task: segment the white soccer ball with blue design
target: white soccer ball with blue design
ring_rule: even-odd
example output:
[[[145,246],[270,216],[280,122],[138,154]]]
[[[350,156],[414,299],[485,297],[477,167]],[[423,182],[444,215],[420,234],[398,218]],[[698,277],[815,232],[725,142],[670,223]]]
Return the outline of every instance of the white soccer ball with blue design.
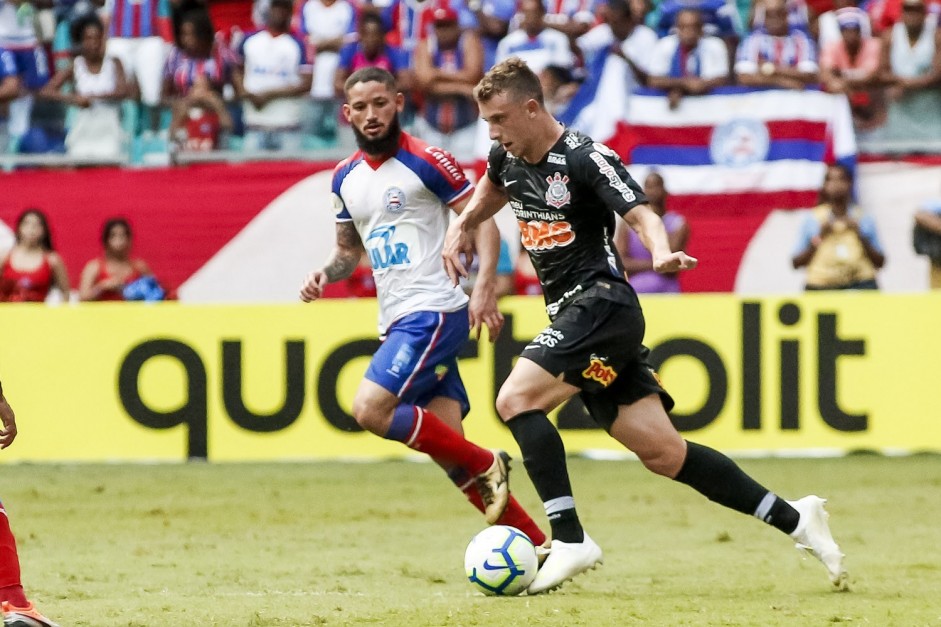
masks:
[[[535,548],[529,537],[520,530],[510,526],[494,525],[483,530],[472,539],[465,552],[465,571],[469,581],[484,594],[494,596],[513,596],[522,593],[534,579],[538,568],[538,560]]]

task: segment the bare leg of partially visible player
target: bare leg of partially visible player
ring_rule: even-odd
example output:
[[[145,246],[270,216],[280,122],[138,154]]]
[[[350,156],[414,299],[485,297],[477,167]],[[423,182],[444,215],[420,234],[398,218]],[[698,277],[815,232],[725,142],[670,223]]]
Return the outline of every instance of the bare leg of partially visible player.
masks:
[[[0,504],[0,606],[4,627],[58,627],[58,625],[42,615],[26,597],[21,581],[20,568],[15,540],[10,527],[8,515],[1,501]]]
[[[7,514],[1,501],[0,503],[0,601],[10,603],[16,606],[26,606],[28,602],[21,583],[20,569],[15,540],[11,530]]]
[[[460,404],[456,400],[444,397],[436,397],[423,408],[401,403],[397,397],[381,386],[368,379],[363,379],[353,403],[354,417],[362,427],[384,438],[400,441],[414,450],[427,454],[446,471],[449,477],[475,507],[487,515],[487,505],[482,498],[477,478],[495,463],[495,453],[463,438]],[[518,528],[528,535],[535,545],[545,542],[545,535],[513,496],[509,494],[505,509],[492,519],[493,524],[504,524]]]
[[[15,540],[10,526],[8,514],[0,501],[0,614],[2,614],[4,627],[59,627],[38,612],[26,596],[21,582],[20,565]],[[15,413],[4,395],[2,385],[0,385],[0,450],[12,444],[17,434]]]
[[[7,512],[0,501],[0,613],[3,617],[3,627],[57,627],[57,625],[38,612],[35,607],[27,598],[21,582],[20,568],[15,539],[12,533]]]

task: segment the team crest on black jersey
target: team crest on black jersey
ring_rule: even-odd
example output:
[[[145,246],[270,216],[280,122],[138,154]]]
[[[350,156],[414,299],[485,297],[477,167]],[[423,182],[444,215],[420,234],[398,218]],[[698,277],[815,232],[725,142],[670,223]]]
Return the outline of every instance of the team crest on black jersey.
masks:
[[[406,196],[403,190],[394,186],[387,189],[384,194],[384,202],[386,211],[393,213],[399,213],[404,210],[406,201]]]
[[[545,197],[548,205],[557,209],[569,204],[571,198],[571,194],[567,186],[569,181],[569,177],[558,172],[553,175],[546,177],[546,181],[549,185]]]

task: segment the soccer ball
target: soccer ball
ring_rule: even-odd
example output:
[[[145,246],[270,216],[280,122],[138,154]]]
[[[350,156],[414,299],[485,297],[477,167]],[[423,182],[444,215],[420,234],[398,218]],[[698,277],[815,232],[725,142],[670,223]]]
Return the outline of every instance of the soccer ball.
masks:
[[[485,595],[512,596],[522,593],[534,579],[538,568],[538,561],[534,545],[528,536],[518,529],[508,526],[496,525],[484,529],[471,540],[465,552],[465,572],[470,582]]]

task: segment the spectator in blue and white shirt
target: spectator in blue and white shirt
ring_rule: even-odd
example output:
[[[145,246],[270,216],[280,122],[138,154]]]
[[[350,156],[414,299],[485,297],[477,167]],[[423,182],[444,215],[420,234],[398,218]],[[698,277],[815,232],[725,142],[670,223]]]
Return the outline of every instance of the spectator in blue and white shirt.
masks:
[[[511,32],[498,44],[496,56],[497,63],[511,57],[518,57],[525,61],[531,70],[537,75],[550,65],[570,69],[574,66],[574,56],[572,52],[569,38],[558,30],[547,28],[544,21],[546,9],[541,0],[521,0],[519,6],[521,19],[519,28]]]
[[[106,0],[106,10],[109,15],[109,29],[106,53],[119,59],[129,80],[133,80],[138,86],[141,102],[148,107],[157,107],[161,101],[163,71],[170,52],[168,42],[171,27],[170,16],[170,0]],[[152,111],[150,124],[154,125],[156,116]],[[179,31],[172,33],[178,39]]]
[[[700,12],[694,9],[683,9],[676,16],[676,33],[660,39],[653,50],[649,64],[648,86],[667,91],[671,110],[677,108],[684,95],[702,95],[729,82],[729,65],[727,48],[720,38],[703,35],[703,24]]]
[[[307,0],[301,10],[301,28],[308,44],[312,46],[314,51],[312,88],[310,94],[311,100],[311,112],[307,119],[312,134],[324,140],[329,140],[335,137],[339,103],[335,96],[334,81],[340,58],[339,52],[345,44],[356,37],[355,26],[355,11],[351,3],[346,0]]]
[[[267,28],[245,38],[240,48],[240,56],[243,63],[243,78],[240,85],[236,84],[243,102],[243,114],[246,130],[243,148],[248,151],[267,150],[299,150],[303,142],[300,130],[303,107],[312,82],[312,67],[307,47],[300,37],[290,32],[293,4],[293,0],[272,0],[267,15]]]
[[[820,81],[815,44],[806,32],[790,25],[788,21],[788,10],[785,0],[766,0],[764,7],[764,27],[753,31],[739,46],[734,69],[739,82],[744,85],[759,87],[773,87],[787,89],[803,89],[806,85]]]
[[[658,42],[658,37],[654,31],[642,23],[642,15],[636,15],[630,3],[626,0],[610,0],[605,11],[605,22],[595,26],[587,33],[577,39],[576,43],[584,58],[585,67],[591,68],[597,55],[608,51],[623,58],[628,63],[630,70],[626,78],[626,89],[632,93],[637,87],[646,85],[652,53]]]
[[[597,11],[600,5],[607,3],[594,0],[546,0],[547,10],[545,17],[545,22],[548,27],[559,31],[573,39],[580,37],[586,33],[598,22]]]
[[[38,40],[35,29],[35,10],[30,0],[0,0],[0,49],[4,49],[11,54],[22,86],[26,92],[13,100],[9,105],[8,131],[13,140],[25,135],[29,128],[35,93],[47,83],[50,77],[49,63],[45,50]]]
[[[656,31],[661,38],[673,33],[680,10],[693,9],[698,11],[702,19],[705,34],[723,39],[740,36],[744,30],[734,0],[665,0],[659,3],[655,11],[656,17]]]
[[[473,12],[478,24],[477,28],[484,50],[484,72],[488,71],[495,63],[497,45],[509,33],[509,26],[516,13],[516,0],[469,0],[467,4],[469,9]]]
[[[5,154],[10,141],[7,130],[8,104],[20,94],[20,83],[13,54],[0,47],[0,154]]]
[[[483,76],[483,49],[476,31],[460,29],[457,11],[443,5],[432,12],[434,28],[433,35],[420,42],[414,56],[417,87],[422,95],[420,112],[415,121],[415,133],[428,143],[446,150],[460,159],[472,159],[477,133],[478,108],[473,95],[474,88]]]
[[[800,30],[810,34],[810,14],[806,0],[786,0],[787,19],[790,27]],[[764,28],[764,14],[767,3],[763,0],[758,0],[752,3],[751,9],[751,17],[749,21],[752,30]],[[831,0],[831,4],[837,4]]]

